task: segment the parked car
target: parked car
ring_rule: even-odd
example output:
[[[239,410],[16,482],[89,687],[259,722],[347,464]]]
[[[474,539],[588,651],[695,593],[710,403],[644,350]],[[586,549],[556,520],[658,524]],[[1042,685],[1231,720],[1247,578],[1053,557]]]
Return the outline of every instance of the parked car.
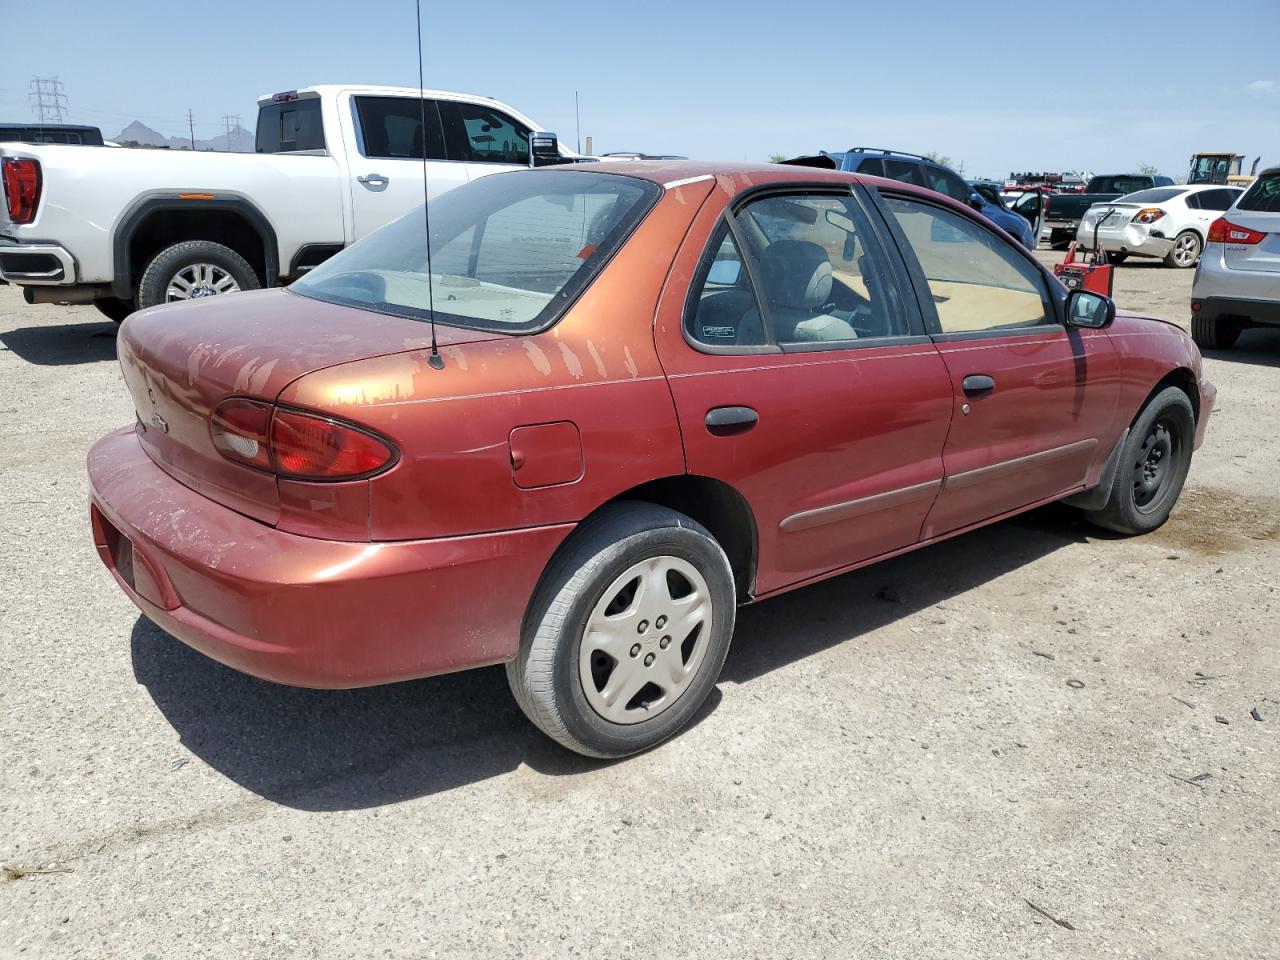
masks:
[[[1007,193],[1001,184],[991,181],[981,181],[972,180],[966,181],[988,204],[998,207],[1003,214],[1014,216],[1026,220],[1028,229],[1023,231],[1021,225],[1016,225],[1016,231],[1010,230],[1030,249],[1036,249],[1042,225],[1041,208],[1040,203],[1030,203],[1023,199],[1029,192]],[[994,222],[999,222],[992,213],[988,213],[984,208],[981,212]]]
[[[0,277],[25,287],[27,302],[91,303],[116,320],[136,307],[282,284],[422,202],[424,145],[433,197],[477,177],[530,164],[530,135],[538,125],[498,100],[426,90],[426,135],[418,89],[363,86],[318,86],[260,98],[255,155],[169,151],[86,150],[59,145],[0,145],[8,204],[0,216]],[[551,160],[576,156],[555,146]]]
[[[75,145],[104,146],[104,141],[100,129],[94,126],[65,124],[32,124],[20,123],[0,123],[0,143],[62,144]]]
[[[1264,171],[1225,214],[1210,225],[1205,248],[1194,277],[1191,298],[1193,339],[1205,349],[1226,349],[1233,346],[1242,330],[1251,325],[1280,325],[1280,167],[1272,167]]]
[[[1029,249],[1036,249],[1037,235],[1025,219],[997,202],[992,202],[965,182],[960,176],[949,168],[923,156],[878,148],[855,147],[842,152],[821,151],[817,154],[783,161],[786,165],[806,166],[883,177],[929,188],[970,206],[1007,231]]]
[[[736,608],[1063,498],[1106,527],[1133,535],[1160,527],[1174,506],[1215,400],[1190,337],[1172,323],[1118,315],[1108,297],[1063,289],[1023,246],[967,205],[915,185],[784,166],[651,161],[562,167],[487,176],[432,201],[429,250],[419,209],[323,263],[289,287],[142,310],[123,323],[117,351],[137,422],[103,438],[88,455],[93,535],[101,557],[131,601],[170,634],[234,668],[280,683],[351,688],[503,662],[520,708],[549,736],[584,755],[621,756],[653,746],[689,723],[716,682],[733,632]]]
[[[1081,222],[1076,238],[1078,247],[1093,251],[1095,236],[1112,264],[1122,263],[1129,256],[1160,258],[1167,267],[1192,268],[1200,257],[1210,225],[1244,192],[1240,188],[1211,186],[1174,186],[1153,188],[1126,195],[1113,202],[1096,204],[1089,208]]]
[[[1098,175],[1090,179],[1083,193],[1058,193],[1047,198],[1043,228],[1048,231],[1048,239],[1052,249],[1064,249],[1076,236],[1081,221],[1086,211],[1095,204],[1115,200],[1126,194],[1156,187],[1173,185],[1172,179],[1164,176],[1140,174]]]

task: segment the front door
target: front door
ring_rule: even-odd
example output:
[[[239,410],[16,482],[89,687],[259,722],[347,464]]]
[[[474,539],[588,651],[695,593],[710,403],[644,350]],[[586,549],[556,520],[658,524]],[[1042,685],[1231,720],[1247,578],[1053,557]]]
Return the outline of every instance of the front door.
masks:
[[[466,164],[447,161],[436,101],[407,97],[357,96],[352,98],[357,149],[350,152],[350,186],[354,216],[353,239],[359,239],[422,204],[424,196],[424,151],[426,156],[426,185],[429,197],[434,198],[468,181]],[[426,118],[425,135],[422,121],[424,110]]]
[[[714,191],[698,215],[674,263],[658,309],[656,340],[675,403],[690,473],[721,480],[745,496],[753,510],[758,539],[756,596],[913,544],[942,481],[942,449],[952,406],[947,371],[904,292],[900,266],[885,255],[886,235],[848,190],[803,190],[761,195],[730,213],[723,192]]]
[[[940,535],[1083,487],[1089,467],[1108,454],[1119,389],[1118,356],[1105,332],[1065,327],[1046,274],[1019,247],[979,220],[912,195],[882,192],[883,208],[914,273],[927,324],[948,373],[955,408],[943,454],[945,482],[922,532],[924,538]]]

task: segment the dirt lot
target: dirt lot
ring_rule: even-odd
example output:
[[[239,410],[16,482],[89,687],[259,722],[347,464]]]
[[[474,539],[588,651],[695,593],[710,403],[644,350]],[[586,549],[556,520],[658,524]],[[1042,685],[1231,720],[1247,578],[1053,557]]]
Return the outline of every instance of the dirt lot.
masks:
[[[86,518],[85,450],[97,436],[134,418],[114,362],[114,328],[89,308],[26,307],[12,288],[0,288],[0,570],[0,732],[4,761],[0,774],[0,957],[749,957],[988,958],[1033,957],[1280,957],[1280,419],[1280,331],[1246,333],[1237,350],[1206,361],[1221,397],[1179,509],[1160,533],[1132,541],[1105,536],[1056,507],[745,610],[721,684],[695,727],[653,753],[616,764],[587,763],[546,741],[517,714],[499,668],[354,693],[281,689],[236,674],[190,651],[141,618],[95,559]],[[1191,274],[1140,263],[1119,269],[1119,304],[1185,322]]]

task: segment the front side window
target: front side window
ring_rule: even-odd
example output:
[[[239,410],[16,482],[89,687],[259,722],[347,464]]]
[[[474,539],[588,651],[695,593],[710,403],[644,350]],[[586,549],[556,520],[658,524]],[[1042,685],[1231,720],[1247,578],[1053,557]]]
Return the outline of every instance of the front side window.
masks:
[[[294,292],[335,303],[422,320],[428,319],[432,303],[437,321],[466,328],[515,333],[530,332],[548,327],[590,282],[656,201],[661,189],[651,182],[628,177],[581,171],[527,171],[480,178],[430,201],[430,273],[423,210],[421,206],[324,262],[289,287]]]
[[[1280,172],[1263,173],[1248,189],[1239,201],[1236,209],[1263,212],[1280,213]]]
[[[968,203],[973,191],[957,177],[938,167],[934,167],[926,164],[922,166],[928,187],[962,203]]]
[[[849,342],[910,334],[886,260],[860,207],[848,196],[782,194],[750,201],[733,216],[746,255],[725,223],[714,236],[695,281],[688,330],[693,339],[715,346],[805,345]]]
[[[443,100],[440,104],[441,119],[448,138],[451,159],[467,161],[521,165],[529,162],[528,143],[529,129],[500,111],[484,105]]]
[[[926,279],[942,334],[1023,328],[1056,322],[1041,274],[1004,240],[967,218],[931,205],[890,195],[884,202],[900,227]]]
[[[435,101],[401,97],[356,97],[355,104],[361,131],[364,157],[374,159],[422,159],[425,155],[427,159],[446,159],[445,148]],[[424,114],[426,120],[425,137],[423,123]]]

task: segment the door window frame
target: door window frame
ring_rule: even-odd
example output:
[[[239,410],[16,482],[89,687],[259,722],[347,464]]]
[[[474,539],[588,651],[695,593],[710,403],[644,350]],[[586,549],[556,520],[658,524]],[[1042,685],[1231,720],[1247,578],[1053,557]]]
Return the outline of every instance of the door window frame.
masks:
[[[908,345],[931,342],[926,325],[913,296],[908,295],[912,282],[893,238],[884,230],[883,215],[874,210],[874,201],[862,185],[825,182],[802,182],[758,186],[735,196],[716,219],[704,242],[697,266],[687,289],[681,315],[681,333],[686,343],[700,353],[720,355],[790,354],[864,349],[889,345]],[[895,300],[910,333],[845,340],[779,343],[774,332],[774,323],[767,306],[760,295],[761,285],[757,266],[737,220],[738,213],[746,206],[761,199],[799,194],[805,196],[827,196],[849,201],[861,211],[870,230],[870,237],[879,250],[887,281],[891,286],[888,296]],[[716,242],[725,224],[739,252],[749,288],[759,311],[767,343],[752,345],[714,345],[696,339],[691,331],[702,289],[722,240]]]
[[[444,136],[437,100],[429,97],[416,98],[411,96],[354,93],[350,96],[349,101],[356,150],[361,157],[368,160],[382,160],[393,162],[407,160],[422,164],[424,157],[393,157],[378,155],[371,155],[368,151],[363,123],[361,119],[359,100],[368,100],[400,99],[410,102],[423,101],[426,113],[426,119],[429,124],[433,118],[447,152],[448,146]],[[429,163],[456,162],[445,158],[426,157]],[[426,142],[426,132],[424,128],[424,153]]]
[[[875,188],[868,191],[872,202],[897,248],[930,339],[939,343],[968,340],[1036,336],[1066,332],[1065,313],[1066,291],[1028,250],[966,207],[954,208],[913,192],[888,188]],[[1035,325],[971,331],[943,332],[928,280],[911,245],[893,213],[882,201],[889,198],[899,199],[927,207],[932,207],[962,218],[986,232],[1033,267],[1040,281],[1041,297],[1046,309],[1046,321]]]

